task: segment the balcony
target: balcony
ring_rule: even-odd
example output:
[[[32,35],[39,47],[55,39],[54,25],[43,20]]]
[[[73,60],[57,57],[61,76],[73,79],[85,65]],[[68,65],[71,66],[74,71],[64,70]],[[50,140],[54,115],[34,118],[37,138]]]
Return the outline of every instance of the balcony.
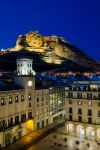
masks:
[[[81,122],[77,120],[74,120],[74,118],[71,122],[73,122],[85,124],[89,124],[96,125],[100,125],[100,122],[95,122],[89,123],[88,121],[84,121],[82,120]],[[70,119],[66,119],[66,121],[69,121],[70,123]]]
[[[96,97],[94,96],[93,98],[85,97],[80,98],[78,97],[74,97],[66,96],[66,98],[73,99],[77,99],[84,100],[82,99],[87,100],[100,100],[100,97]]]
[[[80,88],[82,87],[69,87],[69,89],[64,91],[78,91],[87,92],[85,91],[90,92],[100,92],[100,88],[95,89],[88,87]]]
[[[7,124],[3,126],[0,126],[0,131],[5,131],[5,130],[13,128],[15,126],[19,126],[20,129],[20,125],[28,120],[30,119],[28,118],[26,121],[26,119],[19,122],[8,123],[10,124],[8,126]],[[33,117],[30,118],[31,119],[33,119]]]

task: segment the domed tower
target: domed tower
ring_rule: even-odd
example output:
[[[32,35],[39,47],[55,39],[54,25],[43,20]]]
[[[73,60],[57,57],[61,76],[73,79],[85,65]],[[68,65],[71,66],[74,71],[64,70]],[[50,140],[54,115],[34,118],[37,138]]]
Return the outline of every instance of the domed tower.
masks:
[[[17,74],[20,75],[36,75],[35,71],[32,69],[32,66],[33,60],[28,58],[19,58],[15,61],[17,61]]]
[[[23,89],[24,87],[26,91],[27,89],[27,92],[32,90],[35,89],[35,77],[36,73],[35,72],[32,68],[32,66],[33,60],[27,57],[21,57],[23,58],[19,58],[16,60],[17,66],[17,76],[15,76],[15,80],[14,80],[16,84],[22,87]]]

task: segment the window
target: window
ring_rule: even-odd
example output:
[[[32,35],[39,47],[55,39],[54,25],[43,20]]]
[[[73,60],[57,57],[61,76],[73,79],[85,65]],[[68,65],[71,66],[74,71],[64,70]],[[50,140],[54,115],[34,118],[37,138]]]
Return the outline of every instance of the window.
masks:
[[[92,105],[92,101],[88,101],[88,106],[91,106]]]
[[[31,103],[29,103],[29,107],[31,107]]]
[[[68,98],[72,98],[73,97],[73,93],[68,92]]]
[[[44,126],[44,121],[42,121],[42,129]]]
[[[72,121],[72,115],[69,115],[69,120]]]
[[[77,93],[77,98],[82,98],[82,93]]]
[[[44,101],[43,97],[42,100],[43,101]]]
[[[69,113],[72,113],[72,108],[69,108]]]
[[[48,92],[46,89],[45,93],[47,94]]]
[[[15,124],[18,124],[19,122],[19,116],[15,116]]]
[[[46,119],[46,125],[48,125],[48,119]]]
[[[50,111],[50,117],[52,115],[52,111]]]
[[[5,101],[4,98],[1,98],[1,105],[5,105]]]
[[[37,122],[37,129],[41,128],[40,127],[39,122]]]
[[[2,120],[1,125],[0,123],[0,127],[6,128],[7,126],[7,124],[5,120]]]
[[[72,104],[72,100],[69,100],[69,104]]]
[[[100,102],[98,102],[98,106],[100,106]]]
[[[37,98],[37,102],[39,102],[39,98]]]
[[[88,109],[88,116],[92,116],[92,110],[90,109]]]
[[[8,125],[10,128],[13,124],[13,118],[9,118],[8,121]]]
[[[78,116],[78,121],[81,122],[82,122],[82,116]]]
[[[15,101],[17,104],[18,100],[18,96],[15,96]]]
[[[54,104],[53,103],[53,100],[50,100],[50,105]]]
[[[81,105],[82,103],[82,101],[78,101],[78,105]]]
[[[21,122],[25,122],[26,120],[26,114],[22,114],[21,117]]]
[[[80,107],[78,110],[78,114],[81,115],[82,115],[82,109]]]
[[[28,99],[31,100],[31,94],[29,94]]]
[[[88,119],[88,123],[91,124],[92,122],[92,118],[90,116]]]
[[[12,97],[9,97],[9,104],[12,104]]]
[[[31,119],[32,119],[32,112],[29,112],[28,114],[28,118]]]
[[[92,99],[92,93],[87,93],[87,99]]]
[[[98,117],[100,117],[100,109],[98,112]]]
[[[24,101],[24,95],[21,95],[21,101]]]

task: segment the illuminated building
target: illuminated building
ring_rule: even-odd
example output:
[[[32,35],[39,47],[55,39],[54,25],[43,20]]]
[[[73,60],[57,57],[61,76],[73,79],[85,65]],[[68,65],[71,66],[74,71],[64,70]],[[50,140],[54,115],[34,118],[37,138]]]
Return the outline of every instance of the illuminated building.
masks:
[[[62,118],[65,114],[65,107],[64,109],[65,103],[65,87],[63,86],[45,86],[47,85],[36,86],[35,81],[35,71],[32,70],[32,60],[27,58],[22,58],[17,59],[17,75],[16,75],[13,83],[5,83],[2,81],[0,81],[0,145],[3,147],[14,142],[30,132],[40,128],[42,128],[50,124],[51,124],[59,118]]]
[[[84,140],[84,138],[94,140],[100,141],[100,81],[74,81],[74,83],[70,86],[65,88],[65,98],[66,96],[65,105],[66,122],[66,125],[67,133],[78,137],[82,140]]]
[[[25,58],[19,59],[21,58],[17,59],[17,71],[18,75],[35,75],[35,71],[32,70],[32,64],[33,60],[31,59]]]

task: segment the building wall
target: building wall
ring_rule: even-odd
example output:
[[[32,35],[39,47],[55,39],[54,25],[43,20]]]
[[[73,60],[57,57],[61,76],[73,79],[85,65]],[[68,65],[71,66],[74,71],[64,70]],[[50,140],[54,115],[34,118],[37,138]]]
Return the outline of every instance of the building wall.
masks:
[[[99,86],[96,82],[96,85],[98,85],[96,89],[91,89],[89,84],[88,83],[87,88],[83,89],[80,88],[81,86],[78,88],[75,88],[75,85],[72,85],[72,87],[66,87],[65,97],[65,108],[66,120],[67,120],[66,124],[67,132],[76,135],[81,136],[81,134],[83,131],[84,129],[84,137],[88,137],[88,138],[92,137],[93,139],[100,140],[99,133],[98,134],[100,127],[100,91],[98,87],[100,87],[100,84]],[[76,86],[78,87],[80,85]],[[91,133],[91,137],[90,135]]]

